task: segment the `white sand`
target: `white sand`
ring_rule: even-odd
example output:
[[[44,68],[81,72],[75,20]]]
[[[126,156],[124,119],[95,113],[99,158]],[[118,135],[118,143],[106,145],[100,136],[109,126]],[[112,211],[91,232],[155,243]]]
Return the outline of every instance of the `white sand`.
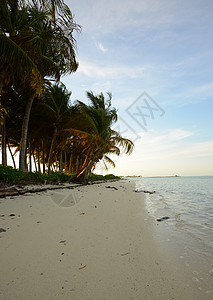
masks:
[[[107,300],[144,299],[157,300],[174,299],[178,300],[203,299],[211,299],[199,292],[186,275],[181,271],[175,261],[173,266],[158,250],[155,238],[154,221],[145,210],[143,195],[134,192],[134,182],[122,181],[110,182],[78,187],[73,190],[58,190],[4,199],[0,199],[0,227],[7,231],[0,233],[0,265],[1,269],[0,288],[0,300],[6,299],[31,300],[35,299],[44,300],[68,299],[75,300]],[[106,188],[108,186],[118,189]],[[10,213],[16,216],[10,217]]]

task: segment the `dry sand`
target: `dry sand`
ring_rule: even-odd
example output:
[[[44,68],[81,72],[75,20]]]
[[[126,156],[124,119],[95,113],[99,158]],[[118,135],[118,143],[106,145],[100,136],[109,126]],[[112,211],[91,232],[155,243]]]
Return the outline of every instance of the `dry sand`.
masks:
[[[0,265],[1,269],[0,288],[0,300],[6,299],[31,300],[35,299],[44,300],[66,299],[77,300],[113,300],[138,299],[157,300],[174,299],[178,300],[203,299],[211,299],[201,293],[187,275],[180,268],[176,261],[172,262],[158,250],[157,242],[155,238],[155,230],[156,222],[148,214],[144,206],[144,196],[134,192],[134,181],[122,180],[115,182],[110,182],[78,187],[72,190],[61,190],[44,192],[39,194],[32,194],[11,198],[0,199],[0,228],[7,230],[0,233]]]

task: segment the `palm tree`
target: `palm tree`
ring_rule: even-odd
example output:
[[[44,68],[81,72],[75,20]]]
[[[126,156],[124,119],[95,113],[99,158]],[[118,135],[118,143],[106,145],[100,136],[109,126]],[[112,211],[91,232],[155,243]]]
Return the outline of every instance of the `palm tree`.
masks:
[[[68,6],[64,4],[64,0],[34,0],[30,1],[18,0],[1,0],[0,3],[0,95],[4,86],[13,79],[14,75],[17,74],[28,78],[32,87],[36,88],[39,94],[42,90],[43,80],[34,57],[32,56],[32,52],[39,51],[39,49],[35,48],[36,45],[32,41],[36,42],[38,47],[39,42],[39,38],[31,27],[35,24],[30,15],[35,7],[38,11],[42,12],[40,17],[36,16],[36,21],[40,21],[41,16],[42,17],[46,18],[50,25],[51,17],[54,18],[54,27],[63,32],[66,44],[70,44],[69,47],[70,55],[65,57],[67,61],[71,58],[72,70],[78,66],[75,60],[75,40],[73,37],[73,30],[80,32],[80,26],[75,23],[71,12]],[[55,17],[57,9],[60,13],[56,21]],[[55,46],[56,50],[58,45],[54,43],[50,46]],[[65,63],[66,68],[70,69],[69,62],[67,66]],[[38,6],[40,2],[42,6]],[[31,13],[29,13],[29,9],[31,9]]]
[[[28,79],[31,83],[31,85],[35,87],[39,90],[41,90],[42,82],[41,74],[40,73],[35,62],[34,62],[29,54],[29,41],[32,37],[32,34],[30,37],[30,32],[29,28],[27,8],[22,1],[16,0],[2,0],[0,3],[0,95],[5,85],[7,85],[11,81],[13,81],[14,76],[18,74],[26,77],[27,72]],[[24,50],[23,45],[26,45],[25,49]]]
[[[76,176],[75,180],[79,182],[87,182],[88,178],[88,175],[96,164],[98,161],[102,160],[114,166],[114,162],[110,159],[111,158],[107,155],[113,153],[119,156],[120,152],[120,148],[122,148],[126,154],[130,154],[133,149],[133,143],[128,139],[121,137],[118,132],[114,131],[111,127],[117,120],[117,113],[116,109],[111,107],[111,102],[112,96],[109,92],[107,101],[103,94],[95,95],[91,92],[87,92],[87,96],[91,103],[92,104],[88,106],[82,102],[78,101],[78,106],[84,117],[86,116],[89,121],[88,124],[90,124],[90,131],[89,135],[84,138],[82,142],[81,157],[80,166]]]
[[[52,21],[51,12],[38,5],[38,2],[33,1],[31,6],[27,5],[25,1],[13,0],[2,0],[0,3],[0,42],[0,73],[0,95],[5,85],[12,81],[13,85],[18,83],[25,88],[24,92],[28,97],[25,113],[22,126],[22,131],[20,145],[20,157],[19,168],[25,171],[25,165],[28,125],[32,104],[35,98],[41,95],[45,77],[59,80],[61,75],[76,71],[78,64],[75,58],[75,40],[73,37],[73,30],[79,31],[80,27],[74,22],[70,11],[65,5],[64,9],[67,14],[63,17],[61,14]],[[63,6],[63,1],[47,1],[50,3],[58,3]],[[67,20],[71,21],[68,24]]]
[[[39,56],[37,59],[38,63],[38,67],[41,73],[43,78],[46,76],[54,78],[59,81],[60,76],[69,73],[76,71],[78,64],[75,58],[75,40],[72,38],[71,40],[70,25],[66,27],[66,24],[54,22],[50,22],[46,17],[38,24],[35,22],[33,23],[35,31],[39,33],[40,40],[38,45],[40,50]],[[23,142],[23,148],[21,143],[20,157],[20,161],[21,169],[24,168],[25,157],[26,141],[26,131],[29,119],[30,110],[31,108],[33,99],[28,102],[28,106],[26,107],[26,122],[23,122],[23,126],[22,137],[24,137]],[[37,14],[37,9],[34,9],[33,12]],[[38,21],[39,20],[37,15],[36,17]],[[36,58],[37,52],[35,56]],[[27,110],[28,107],[30,108]]]
[[[47,162],[48,168],[48,172],[50,172],[50,168],[52,164],[53,160],[54,152],[57,157],[58,152],[61,152],[61,147],[64,139],[66,140],[65,132],[63,130],[66,123],[72,118],[73,112],[73,108],[70,103],[71,92],[68,92],[66,88],[62,83],[60,83],[47,87],[44,95],[39,103],[37,103],[37,111],[40,112],[39,119],[37,118],[38,124],[39,122],[41,126],[41,120],[47,120],[47,122],[43,121],[44,127],[38,126],[41,132],[43,130],[48,130],[48,134],[51,139],[49,143],[49,150]]]

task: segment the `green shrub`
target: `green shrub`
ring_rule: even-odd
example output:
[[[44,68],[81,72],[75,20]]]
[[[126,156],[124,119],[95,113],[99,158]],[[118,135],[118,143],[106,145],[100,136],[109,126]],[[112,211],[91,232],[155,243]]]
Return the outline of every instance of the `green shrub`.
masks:
[[[104,176],[102,175],[100,175],[92,173],[88,178],[89,181],[95,181],[100,180],[104,180]]]
[[[50,174],[42,174],[38,172],[32,172],[26,173],[26,178],[29,178],[27,179],[35,181],[37,182],[44,183],[45,180],[55,182],[65,182],[70,181],[73,176],[74,175],[68,175],[64,173],[58,172],[59,171],[55,172],[51,171]]]
[[[38,183],[42,183],[46,180],[54,182],[65,182],[70,181],[73,177],[75,175],[68,175],[64,173],[58,172],[52,172],[49,174],[42,174],[39,172],[26,172],[26,173],[17,169],[15,169],[9,166],[6,167],[2,165],[0,165],[0,182],[7,183],[17,183],[21,181],[26,181]]]
[[[19,170],[13,168],[9,166],[5,167],[7,166],[0,165],[0,181],[6,183],[16,183],[20,181],[20,180],[24,178],[25,174],[25,173]]]
[[[118,176],[116,176],[112,174],[109,174],[105,175],[105,177],[106,180],[113,179],[120,179],[120,177]]]
[[[120,177],[118,176],[116,176],[112,174],[108,174],[104,176],[102,175],[92,173],[89,177],[89,179],[88,177],[89,181],[93,181],[104,180],[102,181],[107,180],[116,179],[120,179]]]
[[[43,183],[46,178],[45,179],[46,174],[42,174],[38,172],[27,172],[26,171],[25,176],[23,179],[27,181],[32,181],[40,183]]]

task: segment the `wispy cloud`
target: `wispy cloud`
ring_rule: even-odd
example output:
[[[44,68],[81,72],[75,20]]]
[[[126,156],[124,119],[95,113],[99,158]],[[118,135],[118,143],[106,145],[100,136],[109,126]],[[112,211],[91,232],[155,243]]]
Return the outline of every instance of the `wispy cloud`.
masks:
[[[137,141],[135,153],[132,157],[139,157],[140,152],[142,158],[148,160],[157,160],[173,158],[190,158],[206,157],[213,156],[213,140],[202,142],[193,142],[187,138],[194,136],[196,134],[193,132],[181,129],[173,129],[162,132],[154,132],[156,131],[141,134],[141,139]]]
[[[96,45],[99,50],[103,52],[107,52],[109,50],[105,48],[101,42],[96,42]]]
[[[198,142],[191,141],[191,139],[195,133],[193,132],[181,129],[172,129],[162,132],[158,131],[154,131],[146,133],[141,133],[141,139],[137,140],[135,144],[135,149],[132,154],[128,157],[125,154],[120,157],[112,156],[112,158],[116,164],[116,169],[109,171],[118,174],[142,175],[146,176],[159,175],[173,175],[177,174],[182,175],[212,175],[212,168],[209,162],[213,162],[213,140]]]
[[[187,71],[187,62],[182,61],[169,64],[163,64],[135,65],[124,64],[115,62],[107,63],[104,60],[100,61],[81,59],[77,74],[86,76],[89,79],[93,79],[96,84],[100,86],[105,85],[105,82],[111,82],[116,80],[116,84],[114,92],[118,89],[120,83],[124,84],[126,82],[125,88],[127,96],[134,95],[136,91],[131,88],[134,87],[137,81],[138,89],[145,90],[149,93],[150,92],[153,97],[157,97],[161,96],[162,100],[165,105],[171,104],[174,106],[183,106],[204,101],[213,95],[213,83],[209,82],[203,83],[196,80],[194,84],[187,84],[187,76],[191,79],[195,77],[196,78],[196,71],[189,76],[186,75]],[[190,72],[193,73],[193,68]]]
[[[107,79],[124,78],[124,77],[131,78],[146,77],[147,75],[147,71],[149,68],[148,66],[138,67],[133,66],[133,67],[126,65],[117,65],[111,66],[103,64],[102,63],[98,64],[94,62],[90,62],[85,60],[81,60],[79,67],[78,72],[83,74],[89,77],[92,77],[97,80],[98,79],[104,79],[109,78]]]

